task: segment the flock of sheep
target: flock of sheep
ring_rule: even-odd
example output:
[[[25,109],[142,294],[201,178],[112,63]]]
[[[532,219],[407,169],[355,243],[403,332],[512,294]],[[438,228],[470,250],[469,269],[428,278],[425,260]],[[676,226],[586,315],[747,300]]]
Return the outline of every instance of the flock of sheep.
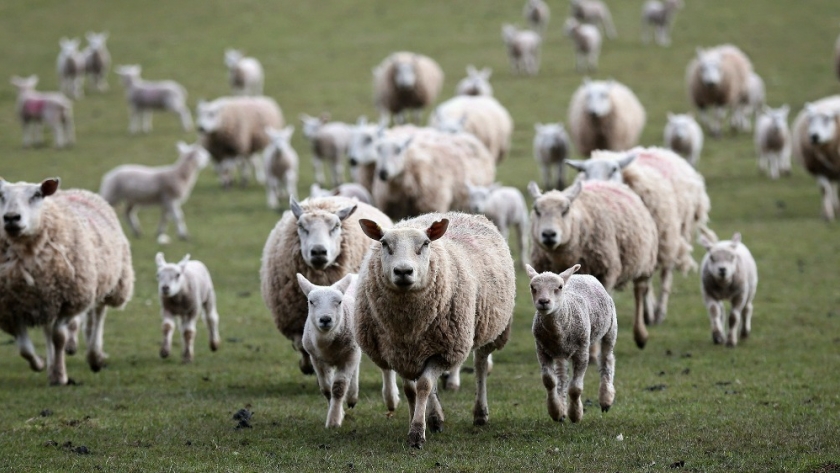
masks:
[[[140,235],[137,206],[156,205],[163,209],[156,238],[165,245],[168,220],[175,220],[179,238],[188,238],[182,209],[201,170],[212,160],[223,186],[232,185],[235,171],[244,185],[251,174],[266,187],[268,207],[277,209],[286,198],[291,203],[266,240],[260,272],[262,296],[279,330],[300,354],[300,371],[317,376],[319,388],[329,403],[326,427],[341,426],[344,406],[357,404],[360,355],[365,352],[382,371],[384,402],[390,412],[400,403],[395,375],[400,375],[411,415],[409,444],[422,448],[426,429],[441,431],[444,415],[437,393],[438,378],[447,373],[445,388],[459,389],[461,364],[474,352],[476,380],[475,425],[488,422],[486,378],[493,365],[491,352],[503,348],[509,338],[516,290],[514,260],[507,242],[509,227],[516,229],[520,266],[528,273],[535,312],[533,330],[551,419],[581,420],[583,379],[589,360],[596,360],[601,374],[599,405],[606,412],[614,402],[616,310],[609,292],[632,283],[635,299],[633,338],[641,349],[648,340],[647,326],[665,319],[674,271],[698,270],[692,254],[694,240],[707,249],[699,269],[714,342],[734,346],[749,333],[758,275],[755,263],[739,234],[721,242],[707,225],[711,205],[698,167],[704,130],[690,114],[670,115],[664,133],[665,147],[637,147],[646,119],[645,108],[629,87],[615,81],[585,81],[571,98],[567,124],[535,124],[534,155],[542,171],[543,186],[530,182],[531,212],[520,190],[496,183],[496,166],[509,155],[514,120],[493,94],[489,70],[470,66],[454,97],[437,105],[425,126],[419,125],[421,112],[435,103],[443,87],[444,72],[432,58],[413,52],[394,52],[373,69],[374,103],[380,114],[378,123],[330,121],[330,116],[300,115],[304,137],[311,143],[315,180],[309,198],[297,201],[299,156],[290,143],[293,132],[276,101],[262,95],[264,75],[259,61],[230,49],[224,55],[233,95],[198,104],[195,122],[199,136],[197,144],[177,143],[178,161],[162,168],[125,164],[104,174],[99,192],[60,190],[58,178],[32,183],[0,181],[0,328],[14,336],[20,353],[37,372],[46,368],[50,384],[67,384],[64,354],[76,352],[78,331],[84,328],[89,366],[96,372],[104,365],[103,338],[105,307],[122,307],[132,297],[134,278],[129,245],[113,207],[125,201],[125,216],[133,234]],[[728,114],[733,131],[749,131],[754,116],[759,167],[774,179],[789,172],[793,152],[824,190],[823,215],[832,220],[838,208],[837,183],[840,178],[840,96],[807,104],[789,129],[787,105],[775,110],[764,107],[764,86],[746,55],[733,45],[699,50],[687,69],[686,88],[706,130],[717,137]],[[75,142],[71,98],[81,98],[85,73],[99,91],[105,90],[110,61],[105,34],[88,34],[89,48],[78,52],[78,41],[62,39],[58,67],[63,93],[36,92],[37,77],[11,79],[19,91],[17,111],[24,128],[24,147],[43,139],[41,127],[52,126],[56,147]],[[155,258],[163,322],[160,356],[169,357],[175,326],[182,332],[184,361],[191,361],[198,318],[206,320],[212,350],[219,348],[218,314],[209,270],[188,256],[169,264],[160,252]],[[116,66],[124,87],[132,133],[151,131],[152,112],[163,110],[177,114],[185,131],[194,129],[184,87],[172,81],[141,80],[139,65]],[[602,39],[617,36],[607,5],[599,0],[573,0],[564,29],[575,43],[578,70],[595,70]],[[538,74],[540,45],[551,13],[543,0],[528,0],[523,12],[531,29],[504,25],[502,33],[513,73]],[[670,26],[682,0],[649,1],[643,6],[644,37],[667,47]],[[46,363],[37,355],[27,330],[42,326],[48,343]],[[566,165],[579,171],[571,184],[564,175]],[[725,328],[723,300],[732,303]],[[568,160],[573,149],[588,160]],[[344,183],[345,161],[354,182]],[[837,39],[837,71],[840,76],[840,43]],[[659,273],[659,294],[650,281]]]

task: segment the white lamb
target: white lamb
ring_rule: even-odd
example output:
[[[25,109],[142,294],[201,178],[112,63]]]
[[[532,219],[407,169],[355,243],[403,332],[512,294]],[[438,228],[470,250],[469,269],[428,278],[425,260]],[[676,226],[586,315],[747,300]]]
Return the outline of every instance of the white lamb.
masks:
[[[823,195],[823,217],[829,221],[834,221],[836,212],[840,211],[840,198],[838,198],[838,181],[840,181],[840,124],[837,119],[840,115],[840,95],[833,95],[811,103],[806,103],[804,108],[795,119],[793,127],[793,153],[809,174],[815,177]]]
[[[393,115],[396,123],[404,123],[408,112],[413,112],[413,122],[419,123],[422,110],[434,103],[441,90],[444,78],[444,74],[437,62],[427,56],[410,52],[395,52],[388,56],[377,66],[373,70],[373,87],[374,103],[380,114],[380,122],[387,124]]]
[[[600,0],[571,0],[571,8],[572,16],[581,22],[598,25],[602,28],[607,36],[612,39],[616,38],[617,34],[610,11],[606,4]]]
[[[85,71],[90,83],[101,92],[109,89],[106,77],[110,67],[111,59],[106,43],[108,36],[108,32],[97,33],[89,32],[85,35],[88,42],[88,45],[83,52],[85,63]]]
[[[18,89],[18,95],[16,105],[16,111],[23,127],[23,146],[28,147],[36,144],[40,144],[44,142],[43,129],[44,123],[52,128],[54,142],[57,149],[75,143],[75,137],[72,102],[60,92],[39,92],[35,90],[38,82],[38,76],[34,75],[24,78],[15,76],[11,78],[11,83]]]
[[[725,342],[728,347],[736,346],[739,338],[747,338],[751,330],[751,319],[753,311],[753,300],[756,293],[758,278],[756,263],[747,247],[741,241],[741,233],[735,233],[731,240],[716,242],[701,236],[700,243],[708,250],[701,263],[701,288],[704,302],[710,316],[713,342],[720,345]],[[728,320],[728,334],[724,334],[724,300],[729,300],[731,305]]]
[[[652,34],[654,36],[656,43],[662,46],[669,46],[671,42],[670,35],[670,31],[677,11],[683,8],[684,4],[683,0],[647,0],[642,7],[642,41],[646,44],[650,42]]]
[[[199,173],[209,162],[209,154],[198,144],[189,145],[183,142],[178,142],[179,159],[170,166],[150,167],[139,165],[121,165],[105,174],[102,179],[99,194],[112,206],[118,205],[122,200],[126,202],[125,214],[128,224],[136,237],[141,233],[137,216],[137,207],[154,205],[161,207],[161,217],[157,232],[157,240],[159,244],[168,244],[170,240],[166,233],[169,219],[175,220],[179,238],[186,239],[188,235],[181,206],[186,202],[195,184]]]
[[[228,70],[230,86],[234,95],[244,95],[259,96],[263,94],[264,73],[260,62],[256,59],[252,57],[245,57],[240,50],[232,49],[227,49],[225,52],[224,62]]]
[[[523,8],[523,15],[526,20],[532,29],[542,35],[545,33],[550,19],[550,9],[547,3],[543,0],[526,0],[525,6]]]
[[[570,137],[578,152],[586,158],[593,150],[626,150],[636,145],[646,122],[646,116],[644,108],[634,93],[624,85],[613,80],[605,81],[592,81],[585,77],[582,85],[576,90],[571,100],[568,115]]]
[[[493,96],[493,88],[489,81],[492,74],[492,69],[488,67],[483,68],[479,70],[472,65],[466,67],[467,76],[458,83],[456,87],[456,95],[468,95]]]
[[[579,72],[592,72],[598,69],[598,62],[602,41],[601,35],[597,27],[591,24],[581,23],[574,18],[569,17],[564,24],[564,33],[572,39],[574,43],[575,57],[575,69]]]
[[[291,145],[291,138],[294,131],[294,126],[288,126],[282,130],[278,130],[271,127],[266,127],[265,132],[270,137],[271,143],[263,150],[263,158],[268,208],[277,210],[280,206],[279,198],[286,199],[297,196],[297,190],[299,159],[298,154]]]
[[[205,265],[199,261],[190,259],[189,253],[177,264],[165,262],[163,253],[159,252],[155,256],[159,295],[161,307],[163,340],[160,352],[161,358],[166,358],[170,355],[173,332],[177,324],[183,340],[182,361],[186,363],[193,361],[194,355],[194,344],[198,319],[201,314],[208,328],[210,339],[209,347],[213,351],[217,351],[221,342],[218,325],[220,320],[216,305],[216,297],[212,280],[209,271]]]
[[[534,31],[523,29],[521,30],[510,24],[504,24],[502,27],[502,37],[507,49],[512,72],[518,74],[537,75],[540,63],[540,48],[542,40],[540,35]]]
[[[484,215],[494,223],[506,241],[508,241],[510,226],[515,228],[520,255],[519,260],[520,266],[524,268],[529,261],[528,256],[528,229],[529,225],[527,205],[521,192],[516,187],[504,187],[497,183],[490,186],[474,186],[467,183],[469,193],[470,209],[471,213]]]
[[[562,123],[556,123],[546,124],[536,123],[533,144],[534,156],[541,169],[545,189],[562,189],[566,186],[564,161],[571,155],[569,139],[568,135]]]
[[[130,117],[129,132],[134,133],[142,130],[145,134],[152,130],[152,111],[168,111],[178,114],[184,131],[192,131],[193,127],[192,118],[186,103],[187,93],[183,86],[172,80],[158,81],[146,81],[140,78],[141,66],[137,65],[124,65],[116,67],[115,71],[121,78],[124,86],[129,109]]]
[[[787,104],[775,109],[765,107],[756,119],[755,136],[755,144],[758,157],[758,165],[761,170],[767,173],[773,179],[777,179],[780,174],[790,175],[791,167],[791,154],[792,146],[791,133],[788,123],[789,108]]]
[[[61,91],[68,97],[75,99],[82,98],[84,91],[83,86],[85,74],[85,57],[78,49],[80,42],[78,38],[69,39],[65,38],[61,38],[60,43],[60,52],[57,59],[57,69],[58,75],[61,85]]]
[[[668,121],[664,130],[664,146],[669,149],[675,152],[684,158],[695,168],[697,168],[702,150],[704,138],[702,129],[692,115],[688,114],[673,114],[668,111],[667,118]]]
[[[583,404],[581,400],[585,373],[590,360],[590,347],[599,346],[598,364],[601,377],[599,393],[599,402],[602,412],[607,412],[613,404],[615,397],[614,377],[615,369],[614,349],[617,338],[617,316],[613,299],[598,280],[590,275],[575,275],[582,265],[577,264],[559,274],[548,272],[539,273],[529,265],[525,267],[530,280],[531,296],[536,309],[531,330],[535,338],[537,356],[541,367],[543,383],[547,392],[547,409],[552,420],[562,422],[567,415],[573,423],[581,420],[583,415]],[[572,362],[572,378],[569,384],[567,362]],[[567,390],[570,398],[568,409],[566,403]]]
[[[752,64],[746,55],[737,47],[727,44],[708,49],[697,48],[697,56],[689,63],[686,73],[686,83],[690,101],[699,111],[701,120],[706,128],[715,136],[719,136],[722,130],[722,122],[728,109],[731,113],[730,124],[733,130],[744,131],[749,124],[749,120],[746,115],[749,99],[750,77],[753,72]]]
[[[332,190],[326,189],[322,189],[318,183],[313,183],[310,187],[309,198],[340,196],[355,199],[366,204],[372,205],[372,197],[369,191],[363,186],[357,183],[348,183],[342,184]]]
[[[506,157],[510,149],[514,125],[512,117],[505,107],[498,102],[494,97],[486,96],[477,96],[461,95],[454,97],[439,105],[429,119],[429,126],[448,132],[457,132],[464,131],[477,137],[487,148],[498,164]]]
[[[328,164],[330,170],[333,186],[337,186],[344,181],[344,159],[348,152],[354,129],[352,125],[341,122],[330,122],[329,114],[324,114],[319,117],[314,117],[301,113],[300,118],[303,125],[302,132],[305,138],[311,143],[313,164],[316,183],[325,184],[324,163]]]

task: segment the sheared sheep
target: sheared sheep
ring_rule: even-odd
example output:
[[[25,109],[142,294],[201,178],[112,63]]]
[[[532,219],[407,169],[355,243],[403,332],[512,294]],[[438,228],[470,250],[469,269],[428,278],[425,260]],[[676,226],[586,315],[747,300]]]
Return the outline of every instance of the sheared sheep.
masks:
[[[721,123],[728,108],[731,114],[730,123],[733,130],[743,131],[750,121],[746,116],[749,99],[750,77],[753,72],[752,64],[746,55],[735,46],[727,44],[708,49],[697,48],[697,56],[687,65],[686,82],[690,101],[699,111],[701,120],[706,128],[715,136],[720,136],[722,127]]]
[[[568,18],[564,25],[564,33],[573,40],[575,52],[575,67],[576,71],[581,72],[585,71],[592,72],[598,69],[598,62],[602,41],[601,35],[597,27],[593,25],[585,23],[581,23],[574,18]]]
[[[366,204],[372,205],[372,197],[367,189],[360,184],[354,183],[348,183],[342,184],[332,190],[326,189],[322,189],[319,184],[313,183],[310,187],[310,198],[322,197],[339,196],[354,199]]]
[[[695,119],[690,114],[673,114],[669,112],[667,116],[667,122],[664,132],[664,146],[688,160],[692,167],[697,168],[702,150],[704,137],[702,129]]]
[[[539,34],[530,30],[520,29],[510,24],[504,24],[502,27],[502,37],[506,46],[512,72],[518,74],[537,75],[540,63],[540,48],[542,40]]]
[[[489,81],[492,74],[492,69],[487,67],[478,70],[471,64],[466,67],[467,76],[458,83],[456,87],[456,95],[493,96],[493,89]]]
[[[543,0],[526,0],[526,3],[523,9],[523,15],[526,20],[532,29],[542,35],[545,33],[550,19],[550,10],[548,4]]]
[[[82,97],[84,92],[83,85],[85,73],[85,57],[78,49],[80,42],[78,38],[69,39],[65,38],[61,38],[60,43],[60,52],[57,59],[57,69],[58,75],[61,85],[61,90],[68,98],[77,99]]]
[[[473,96],[463,95],[454,97],[440,104],[429,119],[429,126],[445,131],[454,132],[464,131],[475,135],[487,148],[498,164],[505,158],[510,149],[513,130],[513,120],[507,109],[494,98],[489,96]]]
[[[434,103],[441,90],[444,78],[444,74],[437,62],[427,56],[410,52],[395,52],[388,56],[377,66],[373,70],[373,87],[374,103],[380,114],[380,122],[387,124],[393,114],[396,123],[405,123],[407,112],[413,112],[413,122],[419,123],[422,110]]]
[[[645,110],[633,92],[624,85],[613,80],[605,81],[592,81],[585,77],[582,85],[576,90],[571,100],[568,116],[569,134],[578,152],[586,158],[593,150],[626,150],[637,144],[646,120]]]
[[[110,67],[111,59],[106,43],[108,36],[108,32],[97,33],[89,32],[85,35],[88,42],[88,45],[83,52],[85,63],[85,71],[90,83],[100,92],[106,91],[109,87],[106,78],[108,71]]]
[[[670,30],[677,11],[683,8],[684,4],[683,0],[647,0],[642,7],[642,41],[647,44],[653,35],[657,44],[661,46],[669,46],[671,42],[670,35]]]
[[[571,0],[571,11],[573,17],[582,22],[600,26],[608,37],[612,39],[616,38],[617,34],[610,11],[606,4],[600,0]]]
[[[172,80],[158,81],[146,81],[140,78],[141,69],[140,65],[123,65],[116,67],[115,73],[120,76],[124,86],[130,114],[129,132],[134,133],[141,131],[148,134],[152,128],[152,111],[170,111],[178,114],[184,131],[192,131],[193,127],[192,118],[186,103],[187,93],[183,86]]]
[[[789,106],[783,105],[782,107],[775,109],[765,107],[756,119],[755,136],[754,140],[758,157],[758,165],[761,170],[767,173],[773,179],[777,179],[780,174],[790,175],[791,167],[791,133],[788,123]]]
[[[469,193],[470,212],[476,214],[482,214],[492,221],[507,242],[508,240],[510,226],[515,228],[519,252],[519,263],[523,269],[528,262],[528,212],[525,200],[521,192],[516,187],[502,186],[496,183],[490,186],[473,186],[468,181],[467,185]]]
[[[344,159],[348,152],[354,129],[352,125],[340,122],[329,122],[329,114],[324,114],[319,117],[313,117],[301,113],[300,118],[303,125],[302,132],[305,138],[310,141],[312,148],[312,156],[316,183],[325,184],[324,163],[328,163],[331,174],[333,186],[337,186],[344,181]]]
[[[75,142],[75,137],[73,113],[73,103],[60,92],[39,92],[35,90],[38,82],[38,76],[34,75],[24,78],[15,76],[11,78],[11,83],[17,88],[18,94],[16,105],[16,112],[21,122],[23,130],[23,146],[27,147],[44,142],[43,129],[44,123],[52,128],[55,147],[62,148]]]
[[[3,226],[0,232],[0,329],[14,336],[21,354],[35,371],[44,370],[44,363],[36,353],[27,333],[28,327],[42,326],[47,340],[47,370],[50,384],[63,385],[69,382],[65,365],[65,349],[68,336],[67,323],[77,316],[84,315],[86,319],[87,361],[93,371],[98,373],[104,366],[107,355],[102,352],[106,306],[121,308],[133,295],[134,275],[129,243],[112,208],[96,194],[83,190],[58,191],[59,178],[52,178],[37,184],[22,182],[10,183],[0,179],[0,213],[3,217]]]
[[[230,86],[234,95],[240,95],[261,96],[263,93],[264,73],[260,62],[256,58],[250,57],[245,57],[242,51],[234,49],[228,49],[225,51],[224,62],[228,70]]]
[[[272,209],[279,209],[279,197],[289,198],[297,196],[297,189],[299,158],[297,153],[291,145],[291,138],[294,131],[294,126],[288,126],[280,131],[269,126],[264,129],[272,142],[263,150],[263,162],[265,169],[265,181],[268,207]]]
[[[533,142],[534,156],[541,169],[545,189],[555,188],[561,190],[566,187],[564,162],[571,153],[568,135],[562,123],[555,123],[547,124],[535,123],[535,136]],[[552,175],[556,174],[556,180]]]
[[[823,195],[823,217],[829,221],[834,221],[836,212],[840,211],[840,198],[838,198],[838,181],[840,181],[840,125],[837,120],[840,115],[840,95],[834,95],[812,103],[806,103],[804,108],[798,115],[794,122],[793,129],[793,154],[811,176],[815,177]]]
[[[423,448],[427,419],[432,432],[442,431],[444,416],[436,390],[437,380],[444,371],[455,369],[465,362],[471,351],[475,351],[476,399],[473,414],[473,425],[486,425],[489,416],[486,385],[489,355],[495,350],[503,348],[509,338],[516,289],[514,265],[507,244],[490,221],[482,216],[452,212],[444,214],[432,213],[399,222],[392,230],[384,229],[373,220],[361,219],[360,223],[366,235],[377,242],[372,245],[361,267],[356,302],[356,336],[361,349],[382,369],[391,369],[401,376],[411,418],[408,438],[410,447]]]

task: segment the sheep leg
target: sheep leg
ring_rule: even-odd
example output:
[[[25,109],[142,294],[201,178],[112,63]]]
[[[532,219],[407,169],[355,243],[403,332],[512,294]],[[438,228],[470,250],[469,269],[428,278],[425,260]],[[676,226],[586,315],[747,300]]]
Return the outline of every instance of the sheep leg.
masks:
[[[543,188],[547,191],[553,188],[551,184],[552,178],[551,166],[549,163],[541,162],[540,166],[543,178]]]
[[[69,355],[73,355],[76,353],[78,346],[78,333],[81,323],[82,315],[77,315],[69,320],[67,324],[68,336],[67,342],[65,346],[65,352]]]
[[[416,404],[416,385],[415,381],[403,378],[403,391],[406,396],[409,411],[410,423],[413,418]]]
[[[346,399],[349,408],[354,408],[358,402],[359,394],[359,375],[361,354],[359,357],[355,359],[354,365],[351,371],[351,376]]]
[[[635,311],[633,332],[634,330],[634,340],[640,349],[644,348],[648,338],[648,334],[644,322],[644,315],[645,297],[649,287],[649,279],[643,279],[634,280]]]
[[[831,198],[832,204],[835,210],[840,210],[840,196],[838,195],[838,191],[840,187],[840,183],[836,182],[830,182],[830,186],[831,190],[829,194]]]
[[[259,184],[264,185],[266,184],[266,178],[265,167],[261,153],[255,153],[250,156],[248,160],[250,165],[253,169],[255,179]]]
[[[315,373],[319,388],[322,394],[330,404],[332,394],[331,388],[333,375],[331,367],[319,360],[313,360],[312,366]]]
[[[75,129],[72,115],[68,114],[71,112],[67,111],[68,115],[64,117],[63,122],[64,126],[64,130],[66,143],[71,144],[75,144],[76,139],[75,136]]]
[[[58,148],[63,148],[66,144],[66,139],[64,135],[64,131],[61,123],[57,116],[56,119],[49,122],[52,128],[55,147]]]
[[[141,112],[135,107],[131,107],[129,110],[130,120],[129,127],[129,131],[131,134],[135,134],[139,131],[140,123],[140,116]]]
[[[643,19],[642,23],[641,32],[641,40],[643,44],[649,44],[652,38],[651,27],[646,20]]]
[[[445,390],[457,392],[460,388],[461,383],[460,378],[461,365],[460,364],[456,366],[445,372],[448,374],[444,387]]]
[[[473,424],[478,426],[487,424],[489,417],[489,409],[487,399],[487,387],[486,385],[487,377],[492,367],[491,353],[495,350],[495,345],[492,343],[476,349],[474,357],[476,380],[476,399],[473,411]]]
[[[63,323],[56,321],[50,324],[50,329],[44,329],[46,334],[52,351],[51,363],[48,363],[48,380],[51,385],[66,385],[68,382],[68,377],[66,371],[65,358],[65,354],[64,350],[67,336],[66,328]]]
[[[571,360],[573,367],[573,373],[571,382],[568,390],[569,398],[568,416],[573,423],[579,422],[583,415],[583,404],[581,398],[583,389],[585,372],[588,366],[589,356],[589,349],[584,350],[579,350],[572,356]]]
[[[24,148],[30,147],[32,144],[32,137],[31,139],[33,124],[24,122],[22,125],[23,137],[23,144],[22,144]]]
[[[741,295],[735,297],[731,302],[731,306],[728,320],[727,347],[733,347],[737,345],[739,333],[741,329],[742,317],[742,312],[747,304],[748,302],[748,294],[745,290]]]
[[[742,313],[742,322],[741,326],[740,333],[741,338],[748,338],[750,334],[751,330],[751,320],[753,309],[752,302],[747,302],[744,306]]]
[[[661,286],[660,291],[659,298],[656,305],[654,321],[655,324],[659,324],[663,322],[667,314],[667,310],[669,301],[669,297],[672,290],[673,282],[673,276],[674,268],[673,265],[661,268],[660,275],[660,282]]]
[[[315,181],[320,185],[325,186],[325,177],[323,159],[317,158],[313,155],[312,163],[315,176]]]
[[[215,293],[211,290],[207,300],[203,305],[205,322],[209,331],[210,339],[209,344],[211,351],[217,351],[221,342],[219,331],[219,316],[216,305]]]
[[[87,342],[87,361],[92,371],[99,372],[105,365],[105,360],[108,356],[103,351],[104,324],[106,316],[106,308],[103,304],[88,311],[87,319],[85,327],[88,335]]]
[[[198,314],[192,314],[182,319],[181,327],[181,333],[183,342],[182,359],[184,363],[192,362],[194,358],[194,344]]]
[[[167,358],[170,354],[173,333],[176,325],[176,321],[173,315],[162,309],[162,329],[163,339],[160,351],[160,358]]]
[[[297,198],[297,189],[296,189],[298,177],[296,172],[293,170],[288,170],[284,176],[285,184],[285,198],[292,197]]]
[[[37,145],[42,145],[45,143],[44,128],[44,124],[41,122],[33,123],[35,139],[34,143]]]
[[[137,215],[137,211],[136,206],[132,203],[127,203],[125,210],[125,215],[128,223],[135,237],[140,237],[141,233],[139,222]]]
[[[193,130],[193,123],[189,109],[185,105],[181,105],[177,110],[180,120],[182,128],[185,132],[189,132]]]
[[[518,223],[516,227],[517,240],[520,252],[520,267],[524,269],[525,265],[529,263],[528,255],[527,234],[527,223],[523,220]]]
[[[46,359],[46,367],[48,370],[48,374],[51,366],[53,365],[55,356],[54,349],[52,342],[52,331],[51,326],[49,323],[43,327],[43,332],[45,337]]]
[[[178,202],[171,202],[169,205],[169,212],[174,218],[179,238],[182,240],[188,240],[188,234],[183,212]]]
[[[25,327],[21,327],[15,335],[15,339],[20,355],[27,360],[32,370],[38,372],[44,370],[45,366],[43,361],[37,354],[33,344]]]
[[[161,215],[158,227],[156,233],[158,240],[159,241],[166,238],[164,236],[168,225],[168,221],[170,217],[174,216],[170,205],[165,205],[161,210]]]
[[[443,431],[444,416],[437,389],[437,380],[432,393],[429,397],[427,403],[426,420],[431,432],[438,433]]]
[[[351,388],[354,372],[358,366],[360,359],[360,353],[349,360],[348,364],[338,369],[333,377],[331,385],[331,397],[329,401],[329,408],[326,426],[328,428],[340,427],[342,423],[344,416],[343,404]]]
[[[314,369],[312,363],[311,357],[310,356],[303,347],[301,337],[302,339],[302,334],[296,334],[292,340],[294,349],[300,352],[301,358],[299,361],[299,368],[302,373],[306,375],[310,375],[314,373]]]
[[[769,174],[772,180],[778,179],[779,175],[779,155],[775,152],[770,155],[769,160]]]
[[[600,374],[599,403],[603,412],[608,412],[614,402],[615,396],[614,378],[615,370],[615,362],[614,349],[617,337],[617,328],[614,324],[610,331],[608,331],[600,341],[601,348],[598,366]]]
[[[389,414],[394,412],[399,402],[399,396],[396,381],[396,374],[393,370],[382,369],[382,380],[383,384],[382,393],[383,399],[388,410]]]
[[[413,417],[410,426],[408,438],[410,447],[417,448],[422,448],[425,442],[426,418],[426,411],[430,396],[435,395],[434,390],[437,379],[445,369],[433,359],[428,360],[422,373],[415,383],[416,400],[415,398]]]
[[[654,323],[655,317],[654,310],[656,298],[654,285],[651,280],[646,293],[644,300],[644,321],[645,325],[650,325]]]
[[[558,169],[557,174],[558,174],[557,181],[557,185],[556,189],[561,190],[565,189],[566,185],[566,168],[563,164],[565,163],[562,159],[557,165]]]
[[[713,340],[714,344],[721,344],[724,342],[723,327],[723,303],[704,295],[704,301],[709,315],[711,326]]]
[[[823,194],[823,217],[828,221],[833,221],[835,218],[835,211],[834,200],[837,198],[831,194],[835,192],[830,181],[825,176],[817,176],[817,182],[820,187]]]
[[[558,380],[560,371],[559,366],[564,364],[565,360],[560,359],[554,360],[543,350],[538,347],[537,352],[538,360],[541,366],[542,380],[547,393],[547,409],[550,416],[555,422],[562,422],[565,418],[565,394],[562,390],[562,382]]]

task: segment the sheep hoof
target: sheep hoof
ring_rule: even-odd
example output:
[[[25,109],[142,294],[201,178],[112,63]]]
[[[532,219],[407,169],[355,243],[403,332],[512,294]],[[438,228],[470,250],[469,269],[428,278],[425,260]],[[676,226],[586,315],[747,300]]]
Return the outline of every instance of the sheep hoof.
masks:
[[[487,424],[489,417],[489,413],[486,408],[482,409],[474,409],[474,418],[473,425],[478,426],[482,426]]]
[[[644,349],[646,345],[647,340],[643,340],[637,339],[635,341],[638,348],[640,349]]]
[[[350,409],[354,409],[357,404],[357,400],[351,401],[348,400],[347,405],[349,410]]]
[[[77,351],[77,345],[74,343],[68,343],[65,347],[65,353],[69,355],[75,355]]]
[[[712,334],[713,342],[715,345],[719,345],[724,343],[724,340],[722,334],[718,333],[714,333]]]
[[[164,359],[168,357],[170,353],[169,350],[162,348],[160,351],[160,357]]]
[[[443,431],[443,421],[439,416],[433,415],[428,418],[428,422],[430,431],[435,433],[439,433]]]
[[[220,343],[220,341],[218,340],[212,340],[210,343],[210,350],[214,352],[218,350]]]
[[[106,366],[105,357],[94,353],[88,355],[88,363],[90,367],[93,372],[98,372]]]
[[[310,361],[309,362],[308,355],[306,355],[306,359],[301,359],[299,362],[299,367],[301,372],[305,375],[311,375],[315,373]]]
[[[611,407],[610,405],[602,405],[601,408],[602,412],[605,413],[609,411]]]
[[[424,433],[420,430],[412,430],[409,434],[409,445],[411,448],[422,449],[424,445],[425,441]]]

